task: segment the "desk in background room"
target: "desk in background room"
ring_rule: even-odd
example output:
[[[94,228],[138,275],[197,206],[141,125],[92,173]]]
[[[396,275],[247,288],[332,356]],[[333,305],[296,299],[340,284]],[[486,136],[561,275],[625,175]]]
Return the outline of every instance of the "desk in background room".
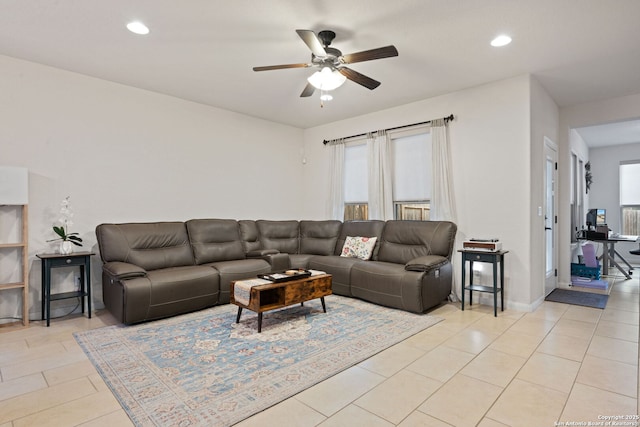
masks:
[[[594,238],[593,236],[589,236],[589,238],[582,238],[582,240],[587,240],[604,244],[603,245],[603,253],[598,259],[602,261],[602,275],[608,275],[609,265],[613,264],[627,279],[631,279],[631,273],[633,268],[626,259],[615,250],[615,244],[619,242],[628,242],[632,243],[638,241],[639,236],[627,235],[616,235],[612,234],[604,238]],[[619,260],[628,266],[628,270],[623,269],[620,264],[616,260],[616,255],[618,256]]]

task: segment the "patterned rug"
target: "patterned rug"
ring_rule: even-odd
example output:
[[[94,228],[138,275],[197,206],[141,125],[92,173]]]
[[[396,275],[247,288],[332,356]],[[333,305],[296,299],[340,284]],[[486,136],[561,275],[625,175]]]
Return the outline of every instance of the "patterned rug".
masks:
[[[234,323],[238,307],[231,305],[220,306],[198,312],[134,326],[113,326],[76,333],[75,337],[134,423],[139,426],[225,426],[234,424],[283,400],[439,322],[441,318],[391,309],[349,298],[331,295],[326,297],[327,313],[323,313],[319,300],[264,314],[262,332],[257,334],[257,314],[244,309],[240,324]]]

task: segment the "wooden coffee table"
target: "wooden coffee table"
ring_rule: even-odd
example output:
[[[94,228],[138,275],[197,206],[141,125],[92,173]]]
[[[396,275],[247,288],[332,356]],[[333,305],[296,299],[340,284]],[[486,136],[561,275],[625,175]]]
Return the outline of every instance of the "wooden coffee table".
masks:
[[[234,289],[236,281],[231,282],[230,293],[230,302],[238,306],[238,310],[236,323],[239,323],[243,308],[256,312],[258,315],[258,331],[260,334],[262,325],[262,314],[267,311],[273,310],[296,304],[304,305],[304,302],[319,298],[321,299],[323,310],[326,314],[325,296],[332,294],[332,276],[329,274],[322,274],[284,282],[263,284],[251,287],[249,303],[244,304],[235,300],[235,294]]]

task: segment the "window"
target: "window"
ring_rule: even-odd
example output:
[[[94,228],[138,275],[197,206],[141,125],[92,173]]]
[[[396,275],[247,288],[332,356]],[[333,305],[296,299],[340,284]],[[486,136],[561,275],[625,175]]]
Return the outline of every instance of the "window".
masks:
[[[395,219],[410,220],[429,220],[430,214],[432,152],[431,147],[431,134],[423,129],[407,131],[389,137],[391,141],[392,187]],[[368,219],[368,154],[367,145],[362,142],[345,146],[344,165],[344,220],[359,220]]]
[[[344,221],[351,220],[364,220],[368,219],[368,203],[345,203],[344,216]]]
[[[344,161],[344,199],[345,203],[344,216],[344,220],[364,220],[368,219],[368,180],[367,157],[367,148],[366,144],[361,144],[357,145],[349,145],[345,146]]]
[[[430,219],[430,202],[414,203],[407,203],[395,202],[395,219],[402,220],[425,220],[425,221]]]
[[[640,205],[635,206],[623,206],[622,209],[622,227],[621,227],[623,235],[640,235]]]
[[[621,233],[624,235],[640,235],[640,188],[637,184],[640,180],[640,161],[634,161],[621,163],[619,168],[620,178],[620,202],[622,223],[621,226]]]
[[[431,178],[432,152],[431,134],[424,132],[392,139],[393,149],[393,168],[394,172],[393,187],[393,194],[395,219],[402,220],[430,220]]]

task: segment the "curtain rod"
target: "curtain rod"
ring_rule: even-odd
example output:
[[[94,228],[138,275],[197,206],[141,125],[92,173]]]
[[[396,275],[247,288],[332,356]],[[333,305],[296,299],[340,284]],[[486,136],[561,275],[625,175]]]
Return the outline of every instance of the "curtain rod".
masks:
[[[422,125],[429,124],[434,120],[429,120],[427,121],[405,125],[384,129],[385,132],[395,130]],[[324,140],[323,143],[325,145],[332,141],[339,139],[348,139],[360,137],[365,136],[369,133],[373,133],[378,131],[373,131],[375,132],[370,132],[353,135],[347,137],[339,138],[331,140]],[[454,119],[454,115],[452,114],[443,118],[446,123]]]

